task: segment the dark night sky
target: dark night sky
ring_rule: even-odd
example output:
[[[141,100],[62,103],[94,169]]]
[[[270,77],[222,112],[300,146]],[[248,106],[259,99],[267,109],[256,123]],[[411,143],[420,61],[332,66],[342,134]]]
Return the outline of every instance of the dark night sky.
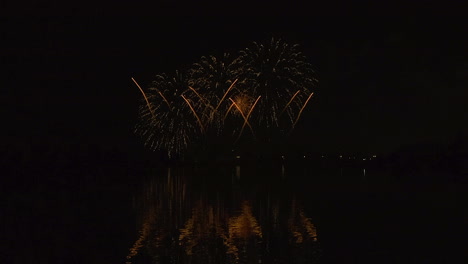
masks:
[[[147,169],[156,169],[133,130],[142,96],[130,77],[136,78],[145,88],[158,73],[171,73],[193,63],[202,56],[242,49],[252,42],[278,37],[292,43],[298,43],[316,71],[319,84],[296,130],[296,140],[311,151],[341,153],[389,154],[409,144],[449,146],[468,136],[467,108],[468,90],[468,40],[465,1],[346,1],[297,6],[290,3],[275,5],[251,1],[214,5],[196,1],[189,5],[179,2],[172,7],[165,1],[154,1],[153,6],[138,6],[132,2],[55,2],[48,1],[0,3],[0,59],[2,66],[0,101],[2,117],[0,148],[3,192],[8,196],[2,206],[6,213],[2,214],[6,261],[26,259],[45,260],[49,263],[67,263],[87,259],[84,263],[121,261],[130,244],[126,238],[134,236],[135,210],[129,198],[142,186]],[[463,208],[459,202],[464,185],[428,189],[420,194],[402,192],[391,184],[386,188],[376,187],[381,179],[348,186],[348,179],[335,188],[306,183],[313,178],[308,176],[296,184],[308,192],[315,189],[332,201],[316,207],[331,219],[328,229],[341,238],[332,241],[330,248],[349,258],[349,240],[358,250],[350,256],[372,256],[373,261],[380,253],[370,244],[383,245],[390,256],[416,255],[431,258],[430,250],[453,260],[463,252],[457,239],[462,237]],[[456,161],[442,160],[443,177],[463,171],[466,152],[457,152]],[[350,230],[361,235],[364,223],[370,223],[360,241],[348,236]],[[389,234],[396,230],[404,236],[376,238],[381,234]],[[336,214],[328,214],[329,204],[339,204]],[[418,183],[427,181],[424,165],[424,179],[414,176]],[[413,176],[409,175],[409,190],[413,191]],[[396,243],[404,252],[392,252]],[[425,235],[416,238],[415,228]],[[381,203],[386,197],[395,203]],[[444,243],[431,243],[434,237]],[[436,232],[426,233],[437,225]],[[402,178],[412,173],[404,171]],[[316,203],[315,193],[310,199]]]
[[[163,72],[170,73],[194,62],[201,56],[242,49],[253,41],[261,41],[273,37],[281,37],[289,42],[298,43],[316,70],[319,83],[315,95],[301,121],[301,140],[319,151],[364,152],[389,152],[404,144],[427,142],[449,143],[457,136],[467,134],[466,105],[468,72],[466,26],[460,14],[446,12],[449,8],[438,10],[436,4],[427,12],[415,13],[416,7],[397,15],[373,12],[372,7],[364,11],[358,7],[348,10],[346,6],[323,13],[318,10],[303,11],[294,16],[293,9],[286,8],[284,16],[254,16],[252,11],[249,17],[233,14],[215,17],[188,15],[191,7],[152,14],[151,11],[118,5],[112,7],[108,13],[99,8],[83,13],[73,8],[59,14],[52,8],[35,7],[38,12],[12,13],[2,20],[9,30],[2,35],[7,47],[1,51],[2,60],[7,66],[7,96],[1,102],[8,116],[7,144],[22,146],[34,144],[79,145],[83,147],[124,148],[136,141],[131,132],[135,123],[140,94],[129,78],[134,77],[143,85],[150,83],[154,75]],[[384,13],[386,6],[377,9]]]

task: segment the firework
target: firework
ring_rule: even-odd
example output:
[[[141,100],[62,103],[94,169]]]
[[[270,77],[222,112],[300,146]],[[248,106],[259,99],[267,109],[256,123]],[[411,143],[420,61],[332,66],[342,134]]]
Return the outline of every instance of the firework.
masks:
[[[203,104],[195,94],[190,91],[186,75],[176,72],[175,76],[171,78],[164,74],[156,76],[156,80],[152,84],[147,93],[147,99],[153,107],[154,111],[154,115],[152,115],[149,107],[140,107],[140,121],[136,128],[136,132],[146,139],[145,144],[152,149],[161,149],[166,150],[169,156],[180,153],[187,148],[190,142],[194,139],[194,135],[200,134],[203,130],[203,126],[197,114]]]
[[[225,99],[234,96],[239,93],[238,88],[239,85],[237,76],[241,66],[236,58],[226,53],[222,57],[218,58],[214,56],[203,56],[198,62],[193,64],[191,69],[188,71],[191,79],[190,84],[203,95],[205,105],[201,113],[203,122],[207,126],[212,128],[218,133],[222,132],[224,121],[223,115],[230,107],[230,103]]]
[[[136,85],[139,89],[143,95],[145,100],[147,104],[147,106],[152,115],[153,118],[155,118],[154,113],[152,110],[151,106],[146,95],[143,90],[133,77],[131,78]]]
[[[194,109],[190,102],[185,98],[183,94],[181,96],[185,101],[194,115],[198,122],[202,131],[203,133],[204,131],[203,124],[200,119],[197,113]]]
[[[247,115],[244,119],[245,120],[239,133],[239,135],[237,139],[236,138],[236,142],[238,141],[242,134],[243,130],[244,129],[246,124],[248,124],[252,131],[252,134],[254,134],[252,129],[248,121],[251,115],[253,110],[257,104],[257,103],[261,97],[262,96],[258,96],[257,98],[250,109]],[[241,110],[240,107],[239,110]]]
[[[306,106],[310,99],[313,95],[313,92],[312,92],[307,99],[301,108],[299,112],[295,121],[292,126],[292,128],[293,130],[300,117],[302,113],[302,112]]]
[[[256,128],[262,131],[284,129],[289,126],[292,131],[313,94],[312,90],[317,84],[312,68],[296,45],[291,45],[279,40],[273,39],[265,44],[254,43],[251,47],[241,50],[237,56],[226,54],[220,57],[204,56],[186,72],[177,72],[173,78],[164,74],[157,75],[147,93],[132,79],[143,94],[146,104],[140,107],[140,122],[135,130],[146,140],[151,149],[166,150],[169,156],[182,153],[195,139],[201,136],[227,134],[233,136],[234,144],[240,139],[246,126],[250,129],[251,133],[254,138]]]
[[[252,133],[253,136],[254,134],[253,129],[248,120],[248,116],[245,115],[243,110],[235,101],[230,98],[229,98],[232,103],[233,107],[234,105],[235,107],[240,115],[241,115],[244,121],[245,122],[243,123],[248,125]],[[243,126],[239,134],[238,139],[242,134],[243,130],[245,126],[244,124]],[[238,140],[237,138],[236,142]],[[242,104],[241,105],[242,107]]]
[[[304,105],[304,99],[308,97],[311,92],[311,89],[315,87],[317,80],[313,77],[314,73],[311,66],[306,60],[304,55],[298,51],[298,45],[291,45],[279,40],[272,39],[269,43],[264,44],[254,43],[252,47],[244,49],[240,53],[239,61],[243,66],[240,75],[245,81],[249,90],[248,92],[254,97],[262,96],[262,101],[259,102],[257,114],[254,118],[257,124],[266,127],[279,127],[281,123],[280,117],[283,111],[290,124],[293,124],[295,113]]]

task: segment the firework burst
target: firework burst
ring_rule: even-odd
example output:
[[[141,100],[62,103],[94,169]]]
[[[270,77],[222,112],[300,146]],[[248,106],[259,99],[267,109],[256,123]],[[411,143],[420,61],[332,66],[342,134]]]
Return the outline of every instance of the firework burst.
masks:
[[[229,111],[231,107],[228,98],[240,93],[239,92],[238,88],[240,84],[238,81],[238,76],[241,66],[237,59],[225,53],[222,57],[218,58],[214,56],[202,56],[199,62],[195,63],[189,71],[191,79],[191,85],[200,91],[203,95],[204,108],[202,112],[203,119],[203,123],[207,126],[214,128],[217,133],[221,132],[224,125],[224,120],[223,115]]]
[[[262,96],[262,100],[258,104],[258,108],[257,115],[253,116],[256,124],[268,127],[279,127],[282,123],[280,118],[285,117],[290,125],[294,123],[297,113],[302,107],[311,93],[311,89],[316,86],[317,81],[314,77],[314,72],[311,65],[307,62],[304,55],[298,51],[298,45],[291,45],[281,40],[272,39],[269,43],[261,44],[254,42],[252,46],[241,51],[239,61],[243,66],[241,75],[247,85],[248,93],[255,97]]]
[[[140,106],[140,121],[136,128],[136,132],[146,139],[145,144],[152,149],[162,149],[166,150],[169,156],[180,153],[187,148],[190,142],[194,139],[193,136],[199,134],[204,131],[204,127],[198,115],[200,108],[203,108],[203,103],[199,97],[189,89],[189,84],[186,75],[176,72],[175,77],[169,77],[165,74],[157,75],[150,88],[147,94],[148,101],[151,107]],[[153,115],[151,110],[155,111]]]
[[[135,131],[142,136],[149,148],[167,151],[168,155],[181,154],[193,141],[201,136],[213,135],[218,136],[225,132],[235,137],[234,143],[238,141],[247,126],[254,138],[256,128],[261,131],[293,129],[313,94],[312,90],[317,84],[312,68],[302,53],[298,51],[298,45],[291,45],[279,40],[274,39],[264,44],[255,43],[250,47],[240,51],[238,56],[224,55],[220,57],[204,56],[185,73],[177,72],[172,78],[165,75],[157,75],[147,93],[133,80],[143,94],[145,101],[140,107],[140,121]]]

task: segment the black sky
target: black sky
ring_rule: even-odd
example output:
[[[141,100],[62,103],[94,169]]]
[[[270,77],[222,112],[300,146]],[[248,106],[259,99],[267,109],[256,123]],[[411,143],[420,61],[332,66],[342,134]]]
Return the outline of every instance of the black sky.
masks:
[[[7,65],[7,96],[1,101],[7,115],[6,143],[21,146],[35,144],[74,145],[86,148],[125,148],[138,140],[132,134],[141,94],[129,78],[134,77],[144,86],[150,83],[155,74],[172,73],[189,65],[202,56],[237,51],[253,41],[261,41],[274,37],[280,37],[291,43],[298,43],[316,70],[319,83],[315,95],[300,123],[300,140],[319,151],[350,152],[388,152],[406,144],[433,142],[447,144],[467,131],[466,87],[468,73],[466,24],[460,12],[448,13],[449,8],[437,10],[437,6],[431,7],[431,12],[415,13],[411,10],[397,14],[373,13],[374,7],[363,10],[357,7],[347,11],[345,6],[324,14],[317,10],[302,11],[295,16],[293,10],[286,8],[285,16],[263,16],[252,14],[245,16],[231,12],[225,16],[210,17],[193,15],[188,8],[154,13],[148,10],[116,5],[107,13],[101,8],[91,9],[83,13],[78,9],[69,8],[63,13],[48,7],[36,7],[37,12],[13,13],[2,19],[8,30],[2,35],[7,45],[1,52],[3,63]]]

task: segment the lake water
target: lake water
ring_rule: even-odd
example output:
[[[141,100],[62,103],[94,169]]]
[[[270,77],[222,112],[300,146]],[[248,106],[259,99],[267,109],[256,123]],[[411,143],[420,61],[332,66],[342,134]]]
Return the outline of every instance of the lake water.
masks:
[[[148,174],[138,191],[132,198],[138,231],[128,253],[126,263],[421,263],[454,262],[457,258],[454,245],[460,224],[457,219],[456,191],[449,186],[442,187],[424,183],[401,185],[387,172],[377,168],[361,166],[351,166],[319,168],[306,164],[277,163],[276,165],[266,164],[232,164],[224,166],[197,166],[160,168]]]
[[[5,258],[6,263],[276,263],[466,263],[460,260],[466,256],[464,243],[458,241],[465,241],[466,209],[461,202],[465,187],[455,184],[418,181],[402,182],[387,168],[375,166],[319,166],[305,162],[299,164],[277,162],[273,163],[138,167],[110,164],[103,166],[85,164],[79,168],[64,165],[55,171],[26,177],[31,183],[16,187],[15,191],[8,192],[8,201],[5,208],[7,214]]]
[[[191,168],[168,168],[163,172],[156,173],[155,177],[148,179],[142,191],[135,198],[135,206],[139,214],[140,235],[134,244],[128,256],[128,263],[146,263],[142,259],[163,263],[314,263],[320,256],[320,245],[314,220],[315,212],[306,210],[301,197],[289,184],[284,168],[277,170],[236,165],[231,167]]]

